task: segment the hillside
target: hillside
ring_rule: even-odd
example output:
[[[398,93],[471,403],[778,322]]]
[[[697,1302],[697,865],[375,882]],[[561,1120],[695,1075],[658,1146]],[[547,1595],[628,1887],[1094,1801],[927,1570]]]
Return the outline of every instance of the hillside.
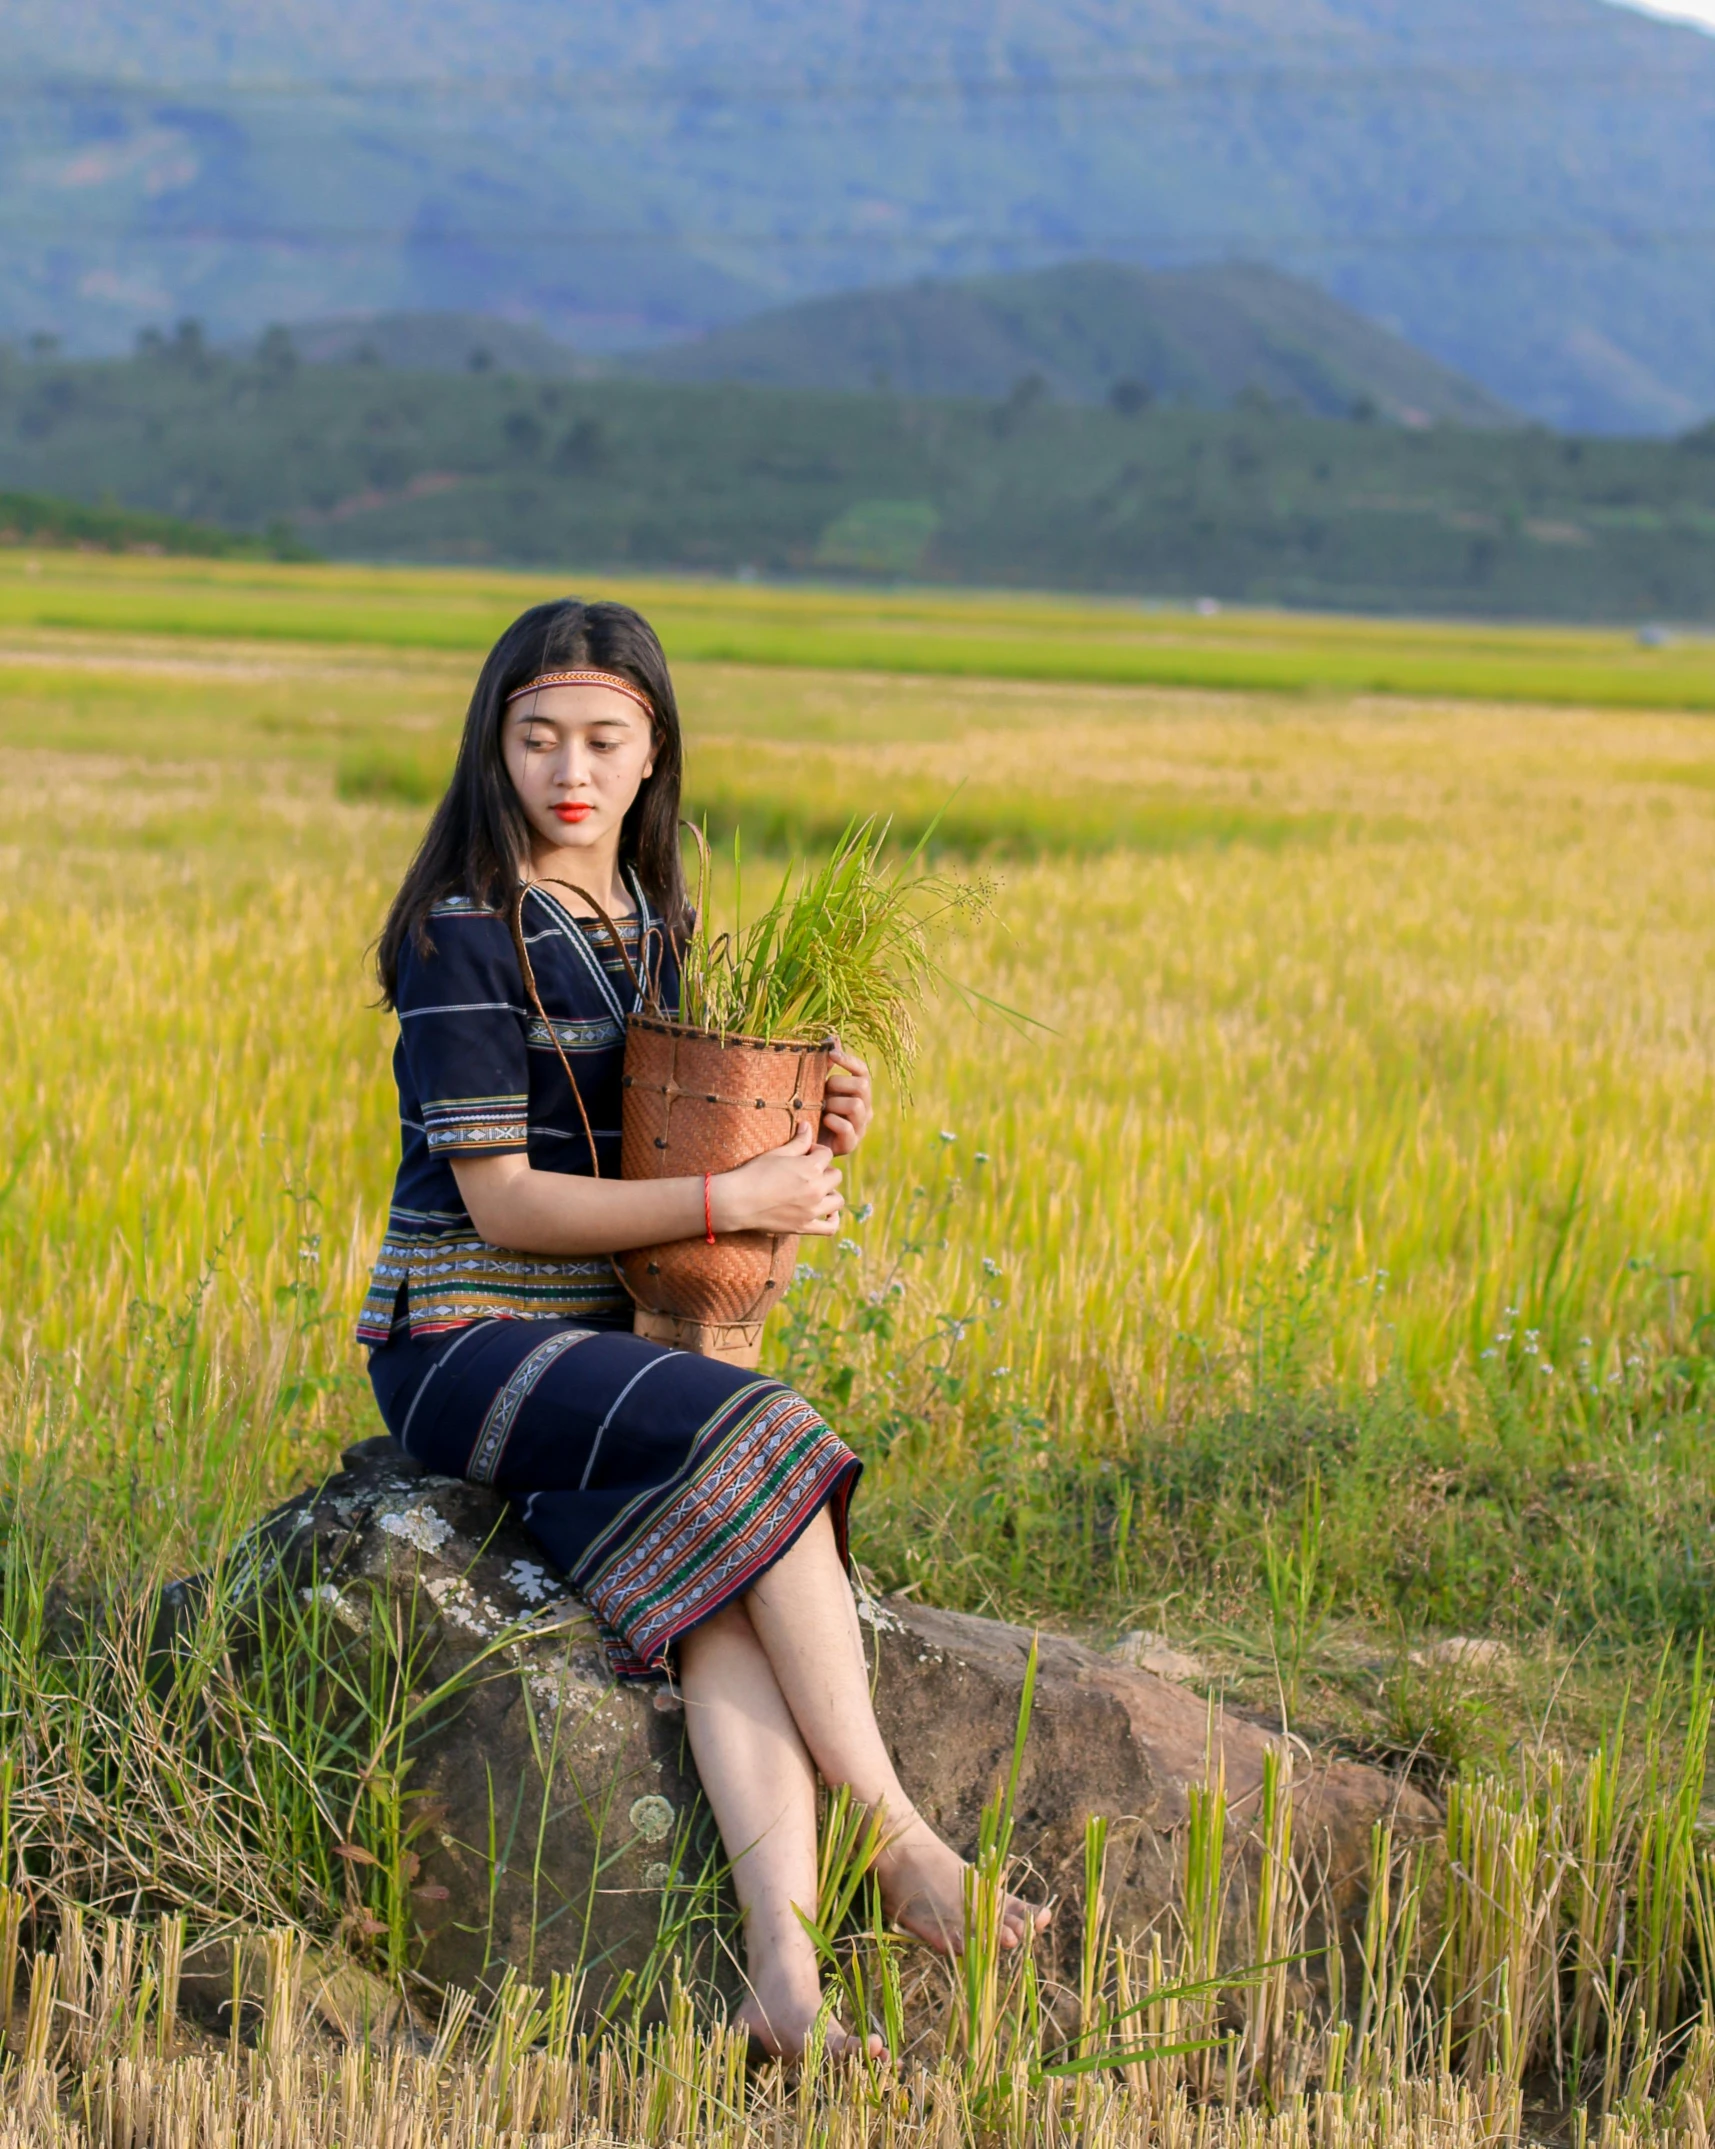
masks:
[[[429,311],[423,312],[349,316],[291,324],[291,348],[304,362],[326,364],[366,364],[407,371],[512,373],[545,378],[572,378],[593,370],[578,354],[534,325],[474,314]]]
[[[1532,427],[1488,432],[1333,421],[1261,406],[1214,412],[1164,406],[1133,415],[1043,400],[959,401],[632,381],[532,381],[493,372],[455,374],[221,358],[188,337],[136,361],[0,362],[0,485],[127,505],[257,533],[277,524],[328,557],[607,568],[621,565],[1074,589],[1492,616],[1715,619],[1715,427],[1674,442],[1560,439]]]
[[[106,505],[91,505],[36,493],[0,490],[0,547],[27,546],[33,549],[75,549],[81,551],[200,557],[302,559],[311,555],[280,526],[260,536],[191,522],[173,516]]]
[[[1234,264],[1152,273],[1111,263],[1085,262],[1013,276],[907,284],[802,302],[629,361],[645,377],[683,382],[728,380],[775,387],[897,391],[906,395],[1000,397],[1033,374],[1058,398],[1085,403],[1134,398],[1139,387],[1164,401],[1222,408],[1247,391],[1327,416],[1346,416],[1363,403],[1396,420],[1497,426],[1516,419],[1497,399],[1306,283],[1262,266]]]
[[[123,349],[140,326],[196,313],[218,341],[291,320],[364,312],[458,311],[530,320],[586,353],[685,338],[803,298],[915,278],[991,275],[1098,256],[1158,268],[1240,258],[1298,273],[1524,412],[1563,427],[1678,430],[1715,410],[1715,246],[1703,207],[1715,194],[1715,38],[1592,0],[939,0],[648,0],[589,0],[573,13],[533,0],[450,0],[428,12],[396,0],[185,0],[154,10],[103,0],[12,0],[0,17],[0,335],[56,330],[81,349]]]

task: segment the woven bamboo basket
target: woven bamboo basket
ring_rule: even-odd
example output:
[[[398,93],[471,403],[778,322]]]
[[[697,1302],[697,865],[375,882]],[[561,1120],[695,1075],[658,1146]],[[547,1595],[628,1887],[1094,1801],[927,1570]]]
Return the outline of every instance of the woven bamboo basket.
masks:
[[[727,1172],[788,1140],[801,1118],[819,1121],[833,1041],[767,1041],[719,1034],[648,1014],[629,1016],[623,1078],[622,1176],[628,1180]],[[756,1365],[767,1313],[781,1298],[794,1273],[799,1235],[746,1231],[635,1249],[615,1256],[616,1266],[637,1308],[633,1327],[641,1335],[743,1366]]]

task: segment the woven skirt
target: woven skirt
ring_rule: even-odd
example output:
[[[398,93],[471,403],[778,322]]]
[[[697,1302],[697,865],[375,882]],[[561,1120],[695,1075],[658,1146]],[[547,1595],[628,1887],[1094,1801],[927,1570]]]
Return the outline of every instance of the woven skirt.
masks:
[[[616,1673],[633,1679],[667,1671],[676,1639],[741,1594],[785,1552],[824,1505],[829,1507],[841,1556],[847,1557],[847,1509],[862,1464],[806,1401],[780,1382],[650,1342],[626,1330],[552,1321],[492,1319],[415,1340],[403,1328],[370,1355],[370,1374],[385,1424],[410,1455],[433,1471],[492,1486],[512,1500],[550,1561],[597,1618]]]

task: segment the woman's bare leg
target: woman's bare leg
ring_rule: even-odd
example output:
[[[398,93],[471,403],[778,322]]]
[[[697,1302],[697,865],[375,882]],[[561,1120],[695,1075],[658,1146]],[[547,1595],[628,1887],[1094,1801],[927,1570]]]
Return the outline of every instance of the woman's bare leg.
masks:
[[[965,1864],[916,1811],[899,1782],[875,1719],[855,1602],[835,1542],[831,1520],[825,1507],[786,1554],[744,1596],[750,1623],[803,1744],[827,1783],[849,1785],[859,1803],[882,1811],[886,1843],[877,1868],[885,1908],[896,1924],[944,1952],[955,1953],[963,1940]],[[1040,1930],[1049,1914],[1009,1897],[1002,1919],[1002,1945],[1015,1947],[1033,1925]]]
[[[815,1770],[742,1602],[732,1604],[683,1637],[679,1645],[680,1683],[693,1755],[728,1855],[743,1919],[750,1997],[740,2012],[753,2033],[774,2053],[795,2057],[803,2050],[821,2005],[820,1967],[796,1909],[815,1914],[818,1872]],[[857,2039],[831,2025],[826,2048],[835,2053],[856,2047]],[[872,2056],[883,2055],[882,2041],[871,2036],[866,2045]]]

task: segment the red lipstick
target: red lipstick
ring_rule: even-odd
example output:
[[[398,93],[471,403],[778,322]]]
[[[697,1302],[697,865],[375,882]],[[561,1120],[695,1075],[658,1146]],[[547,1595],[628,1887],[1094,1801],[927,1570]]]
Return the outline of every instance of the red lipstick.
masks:
[[[557,819],[567,825],[576,825],[585,820],[593,809],[588,801],[564,801],[555,804],[551,809]]]

